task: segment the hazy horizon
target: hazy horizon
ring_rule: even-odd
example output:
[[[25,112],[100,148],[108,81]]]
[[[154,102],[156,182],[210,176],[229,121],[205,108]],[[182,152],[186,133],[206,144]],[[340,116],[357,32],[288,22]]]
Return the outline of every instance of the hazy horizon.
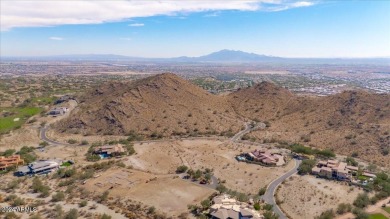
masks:
[[[168,58],[184,56],[193,57],[201,56],[225,49],[236,50],[263,55],[290,58],[390,58],[390,25],[388,24],[390,7],[390,1],[325,1],[321,0],[303,1],[289,0],[275,1],[271,0],[217,1],[163,1],[86,1],[70,1],[1,1],[1,29],[0,56],[5,57],[74,55],[93,54],[111,54],[135,57],[156,58]]]

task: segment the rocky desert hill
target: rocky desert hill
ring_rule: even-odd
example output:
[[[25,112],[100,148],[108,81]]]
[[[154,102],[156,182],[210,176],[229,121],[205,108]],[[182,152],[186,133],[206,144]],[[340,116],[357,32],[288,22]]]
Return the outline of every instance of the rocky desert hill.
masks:
[[[234,92],[226,96],[213,95],[183,79],[173,74],[162,74],[132,82],[116,83],[108,83],[90,91],[80,98],[79,110],[73,112],[69,118],[57,124],[55,128],[61,132],[91,134],[115,134],[124,135],[133,132],[152,138],[175,135],[193,136],[203,134],[217,134],[230,135],[239,131],[242,127],[245,119],[265,122],[269,125],[266,129],[252,132],[250,136],[264,142],[298,142],[315,147],[332,149],[338,153],[351,156],[352,155],[375,162],[381,165],[390,165],[389,147],[390,143],[390,95],[369,93],[361,90],[349,91],[325,97],[299,96],[285,89],[268,82],[263,82],[254,86]]]
[[[278,142],[282,141],[291,142],[299,142],[308,145],[320,148],[328,148],[332,149],[338,153],[351,156],[352,155],[373,161],[381,165],[390,165],[390,157],[389,153],[390,147],[390,95],[386,94],[377,94],[366,92],[361,90],[353,91],[347,91],[334,95],[323,97],[318,97],[300,96],[292,94],[287,90],[265,82],[250,88],[238,91],[229,95],[230,101],[237,114],[253,120],[266,121],[270,126],[264,131],[259,130],[251,133],[251,136],[266,142]]]
[[[58,124],[57,127],[61,132],[80,132],[86,134],[125,134],[133,132],[149,137],[156,137],[176,135],[219,134],[234,133],[239,131],[242,126],[243,122],[239,120],[233,109],[224,98],[213,95],[183,79],[173,74],[160,74],[133,82],[123,83],[109,83],[88,92],[81,98],[79,110],[73,113],[70,118]]]

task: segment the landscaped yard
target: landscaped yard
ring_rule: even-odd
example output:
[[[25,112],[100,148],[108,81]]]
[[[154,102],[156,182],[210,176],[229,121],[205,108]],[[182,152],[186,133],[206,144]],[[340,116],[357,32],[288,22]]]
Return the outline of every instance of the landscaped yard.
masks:
[[[28,118],[41,112],[42,110],[41,108],[35,107],[16,107],[14,108],[0,108],[1,117],[0,118],[0,134],[5,133],[6,133],[11,130],[15,129],[20,128],[20,126],[24,124]]]
[[[71,163],[67,161],[67,162],[62,163],[61,167],[62,166],[67,167],[73,165]]]
[[[359,177],[358,175],[358,179],[362,181],[370,179],[368,177],[360,175]]]
[[[55,97],[51,96],[45,96],[43,97],[36,97],[31,99],[33,103],[38,103],[40,105],[48,105],[53,103],[56,99]]]
[[[377,214],[373,214],[369,215],[369,219],[390,219],[388,218],[382,214],[380,213],[375,213]]]
[[[386,207],[382,209],[384,209],[384,210],[390,214],[390,207]]]

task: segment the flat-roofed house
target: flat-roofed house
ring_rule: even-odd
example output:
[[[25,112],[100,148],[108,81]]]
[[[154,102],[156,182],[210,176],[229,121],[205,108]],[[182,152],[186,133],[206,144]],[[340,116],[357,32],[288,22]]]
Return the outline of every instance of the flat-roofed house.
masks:
[[[37,161],[29,164],[29,165],[21,167],[16,171],[17,175],[22,175],[20,176],[26,175],[45,174],[46,174],[58,169],[60,167],[60,163],[59,161],[49,160],[40,160],[42,161]]]
[[[319,161],[316,166],[312,168],[312,174],[321,176],[322,177],[339,179],[340,180],[349,180],[351,177],[351,172],[357,171],[357,167],[348,166],[347,163],[338,161],[336,160],[329,160],[325,161]]]
[[[357,172],[359,168],[358,167],[352,166],[347,165],[346,168],[351,172]]]
[[[8,157],[0,156],[0,170],[4,170],[10,167],[14,166],[23,165],[25,160],[21,159],[20,155],[12,155]]]
[[[315,175],[319,175],[321,170],[321,168],[317,166],[316,166],[312,168],[312,174]]]
[[[370,178],[375,178],[376,176],[376,175],[371,173],[365,172],[364,171],[362,175]]]
[[[322,167],[320,170],[319,174],[322,178],[323,177],[330,179],[332,178],[332,169],[329,167]]]
[[[345,179],[349,179],[349,174],[348,170],[343,169],[339,169],[338,171],[337,169],[337,178],[341,180]]]
[[[49,112],[48,114],[51,115],[64,115],[68,110],[68,108],[64,107],[54,107],[56,108],[52,108]]]
[[[247,154],[251,161],[252,160],[258,162],[260,162],[269,165],[276,165],[279,160],[279,157],[275,156],[269,152],[267,151],[261,151],[256,149],[256,150],[253,151]]]
[[[257,211],[253,210],[249,204],[245,203],[238,202],[237,200],[230,198],[226,195],[222,195],[214,198],[213,201],[214,204],[210,207],[210,214],[212,219],[263,219],[264,217]]]

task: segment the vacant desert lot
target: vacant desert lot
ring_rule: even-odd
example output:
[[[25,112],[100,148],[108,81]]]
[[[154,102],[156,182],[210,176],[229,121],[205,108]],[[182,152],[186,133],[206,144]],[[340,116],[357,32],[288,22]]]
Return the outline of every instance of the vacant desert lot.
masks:
[[[43,149],[45,150],[36,150],[35,152],[41,160],[42,159],[56,159],[69,160],[67,159],[73,160],[77,162],[77,164],[84,164],[82,163],[92,164],[91,162],[87,162],[85,159],[85,155],[89,147],[90,146],[81,146],[77,145],[71,146],[60,146],[54,145],[52,146],[48,146]]]
[[[115,169],[111,169],[102,173],[97,174],[98,178],[89,179],[83,187],[92,192],[100,194],[108,190],[110,195],[115,198],[119,198],[125,202],[125,197],[134,201],[138,201],[150,206],[154,206],[159,210],[168,214],[174,216],[187,211],[187,205],[192,204],[198,204],[216,191],[186,181],[179,178],[175,175],[156,175],[134,170],[119,168]]]
[[[282,201],[281,208],[292,218],[313,218],[321,214],[322,212],[332,208],[336,209],[339,203],[352,203],[358,194],[364,192],[356,187],[351,187],[340,182],[332,181],[316,178],[313,176],[308,175],[304,176],[297,176],[295,175],[282,184],[277,193],[277,198]]]
[[[235,156],[242,152],[245,152],[261,148],[258,146],[251,146],[232,143],[228,141],[199,139],[193,140],[184,140],[135,144],[135,149],[137,154],[130,157],[125,163],[132,166],[136,169],[158,174],[165,174],[174,173],[176,169],[179,165],[186,165],[193,169],[202,169],[209,168],[214,170],[214,175],[222,180],[226,180],[226,187],[242,192],[256,194],[261,187],[266,186],[273,180],[287,171],[292,168],[293,163],[291,161],[287,166],[281,167],[265,167],[258,165],[244,163],[236,161]]]

